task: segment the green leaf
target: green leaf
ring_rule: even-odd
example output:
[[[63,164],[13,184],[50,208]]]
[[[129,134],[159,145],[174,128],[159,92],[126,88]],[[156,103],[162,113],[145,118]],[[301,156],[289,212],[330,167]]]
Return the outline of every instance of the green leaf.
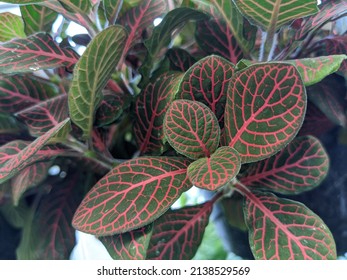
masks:
[[[98,238],[103,244],[106,248],[108,252],[114,260],[141,260],[146,259],[147,251],[152,234],[153,226],[152,224],[148,225],[148,226],[128,232],[111,236],[103,236]]]
[[[124,1],[122,0],[102,0],[104,7],[104,8],[106,15],[107,18],[110,23],[110,24],[114,24],[115,20],[116,20],[121,9]]]
[[[147,55],[139,70],[142,75],[142,79],[140,83],[139,82],[139,87],[143,88],[149,81],[154,62],[161,49],[168,46],[171,41],[172,37],[172,32],[183,24],[190,20],[196,20],[206,19],[207,15],[203,13],[193,9],[187,8],[181,7],[183,8],[177,8],[169,12],[163,19],[159,25],[155,27],[150,38],[146,39],[144,43],[147,50]]]
[[[23,5],[35,3],[38,3],[48,1],[46,0],[6,0],[2,1],[2,2],[14,4],[19,4]]]
[[[213,191],[217,189],[222,187],[231,181],[238,173],[241,167],[241,162],[240,157],[237,151],[229,146],[224,146],[217,149],[211,156],[211,157],[199,159],[190,164],[187,170],[187,173],[191,183],[197,187]]]
[[[108,28],[99,33],[91,42],[76,65],[74,71],[74,75],[69,93],[69,108],[71,119],[76,125],[82,129],[85,138],[89,138],[93,127],[95,111],[102,99],[102,91],[112,74],[122,54],[126,37],[125,29],[120,26],[115,25]]]
[[[324,180],[328,173],[329,167],[329,158],[320,141],[312,136],[297,137],[278,153],[271,157],[261,161],[248,165],[246,169],[238,179],[246,186],[257,190],[262,189],[276,192],[282,194],[296,194],[304,192],[316,187]]]
[[[249,230],[249,240],[252,252],[256,259],[274,260],[317,260],[336,259],[336,247],[334,239],[329,229],[319,217],[304,205],[298,202],[283,198],[279,198],[272,194],[264,193],[248,193],[245,204],[244,209],[246,223]]]
[[[282,26],[289,23],[293,20],[314,14],[319,11],[316,0],[233,0],[244,16],[248,18],[253,24],[261,27],[263,31],[270,32],[275,32],[279,30]]]
[[[23,38],[25,37],[24,26],[23,21],[21,17],[8,12],[6,12],[0,14],[1,31],[0,34],[0,42],[3,42],[8,41],[15,38]]]
[[[58,16],[58,13],[46,7],[38,5],[26,5],[20,7],[21,14],[25,24],[25,34],[30,35],[39,32],[51,32],[52,26],[54,22]]]
[[[89,11],[90,13],[92,7],[91,0],[58,0],[62,5],[65,8],[69,11],[81,14],[89,14]]]
[[[12,116],[4,114],[0,114],[0,135],[13,134],[18,135],[23,132],[24,127]]]
[[[164,132],[166,139],[176,151],[190,158],[195,159],[202,157],[209,157],[217,148],[219,144],[220,130],[217,119],[211,110],[205,105],[196,101],[185,100],[176,100],[171,104],[166,113],[164,120]]]
[[[91,189],[82,202],[75,213],[73,221],[73,226],[78,230],[88,233],[100,236],[104,236],[122,233],[142,227],[151,223],[165,213],[169,208],[179,197],[184,192],[188,190],[191,186],[186,174],[187,167],[190,162],[186,159],[173,157],[142,157],[124,162],[113,169],[107,174]]]
[[[231,147],[235,148],[239,153],[243,163],[252,162],[266,158],[274,154],[285,146],[295,137],[303,122],[306,109],[306,92],[299,73],[293,65],[281,63],[266,63],[262,64],[256,64],[236,73],[230,81],[225,114],[225,124],[226,142]]]

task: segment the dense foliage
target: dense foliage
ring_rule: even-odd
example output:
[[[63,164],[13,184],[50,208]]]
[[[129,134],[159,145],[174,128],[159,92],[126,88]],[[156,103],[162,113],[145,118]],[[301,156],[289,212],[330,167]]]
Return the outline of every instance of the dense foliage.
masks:
[[[250,247],[255,259],[335,259],[337,255],[334,238],[322,219],[293,196],[317,188],[329,172],[329,157],[318,136],[333,127],[346,125],[345,80],[347,76],[347,33],[338,31],[337,20],[347,15],[347,3],[343,0],[324,1],[318,6],[315,0],[192,0],[188,1],[160,0],[136,1],[102,0],[16,1],[4,1],[20,5],[21,16],[6,13],[0,14],[0,142],[0,200],[1,214],[12,226],[20,229],[22,236],[15,255],[21,259],[67,259],[75,243],[75,229],[97,236],[114,259],[191,259],[199,248],[214,205],[223,202],[225,212],[230,224],[248,232]],[[209,191],[211,199],[204,203],[172,209],[172,205],[193,186]],[[86,28],[86,33],[70,36],[65,32],[71,20]]]

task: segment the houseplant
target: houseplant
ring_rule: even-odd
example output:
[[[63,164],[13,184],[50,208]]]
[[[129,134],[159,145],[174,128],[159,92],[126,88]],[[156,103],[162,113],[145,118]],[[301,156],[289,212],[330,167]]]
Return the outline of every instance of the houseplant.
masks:
[[[296,1],[231,1],[221,0],[165,1],[69,0],[53,1],[4,1],[21,5],[22,17],[6,14],[0,16],[4,27],[0,49],[0,100],[1,120],[0,174],[2,214],[11,225],[21,229],[21,238],[15,257],[23,259],[63,259],[68,257],[75,243],[74,234],[75,229],[97,236],[114,259],[191,259],[200,245],[213,205],[222,205],[229,223],[248,232],[250,248],[255,259],[335,259],[337,255],[334,237],[322,219],[293,196],[317,188],[329,172],[329,157],[317,135],[334,127],[345,127],[346,35],[322,28],[327,23],[333,23],[347,13],[345,1],[324,1],[319,7],[314,0]],[[211,199],[205,203],[171,211],[170,206],[194,185],[209,192]],[[89,32],[70,37],[64,33],[68,21],[75,21]],[[64,17],[62,24],[52,32],[52,26],[59,14]],[[85,50],[78,55],[77,46],[86,46]],[[160,25],[153,26],[154,19],[161,19]],[[60,169],[57,175],[52,174],[52,167]],[[339,90],[330,91],[336,84],[341,85]]]

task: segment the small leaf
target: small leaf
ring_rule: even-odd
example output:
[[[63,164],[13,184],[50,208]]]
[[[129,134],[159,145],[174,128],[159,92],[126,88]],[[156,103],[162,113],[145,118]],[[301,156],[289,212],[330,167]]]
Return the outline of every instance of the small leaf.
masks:
[[[150,243],[147,254],[147,259],[154,260],[190,260],[195,254],[202,240],[205,229],[208,224],[213,204],[211,201],[200,205],[186,207],[176,210],[170,210],[154,222],[153,234]]]
[[[230,82],[225,114],[225,126],[226,138],[229,146],[235,148],[239,153],[243,163],[258,161],[272,155],[281,149],[294,138],[301,126],[303,121],[306,108],[306,97],[305,88],[298,72],[295,67],[289,64],[275,63],[265,63],[251,66],[235,74],[232,78]]]
[[[17,118],[25,123],[28,128],[31,135],[35,137],[39,137],[57,125],[68,117],[68,112],[67,95],[59,95],[59,96],[37,104],[19,112],[16,114]]]
[[[160,76],[154,81],[148,84],[140,93],[137,98],[135,106],[136,110],[135,112],[134,125],[135,135],[141,154],[151,153],[150,154],[160,155],[164,149],[164,143],[163,120],[169,106],[172,102],[178,89],[179,84],[183,74],[179,73],[172,73],[168,72]]]
[[[180,71],[184,72],[188,70],[196,61],[194,57],[189,54],[190,53],[185,50],[180,48],[175,47],[170,49],[166,52],[166,57],[169,59],[170,63],[170,68],[175,71]]]
[[[32,163],[36,161],[46,159],[54,156],[54,153],[50,153],[49,150],[40,154],[38,151],[42,149],[50,140],[58,135],[61,131],[65,131],[70,124],[70,119],[66,119],[37,139],[33,143],[27,144],[22,141],[18,141],[12,142],[0,147],[0,183],[4,182],[9,179],[15,175],[23,169]]]
[[[60,66],[71,67],[78,61],[78,55],[73,51],[69,49],[60,48],[54,41],[51,36],[45,33],[38,33],[23,39],[19,38],[0,44],[0,73],[11,74],[26,72],[31,72],[44,69],[56,68]]]
[[[189,163],[186,159],[167,157],[142,157],[130,160],[117,166],[102,178],[91,190],[86,196],[77,210],[73,220],[73,226],[78,230],[96,235],[102,236],[122,233],[148,225],[168,210],[168,209],[179,197],[183,192],[188,190],[191,186],[186,174],[186,170]]]
[[[215,151],[219,145],[220,131],[217,119],[211,110],[206,106],[200,102],[185,100],[176,100],[171,104],[166,113],[164,121],[164,132],[166,139],[176,151],[190,158],[195,159],[202,157],[207,157]]]
[[[93,125],[95,111],[102,99],[102,91],[112,74],[115,66],[118,62],[122,54],[126,37],[126,31],[120,26],[115,25],[108,28],[99,33],[91,42],[76,65],[74,71],[74,75],[69,93],[69,110],[72,121],[82,129],[85,138],[90,138]]]
[[[270,31],[275,32],[279,30],[282,25],[287,24],[293,20],[314,14],[319,11],[316,0],[246,0],[234,0],[237,6],[245,17],[246,17],[255,25],[260,26],[263,30],[268,32]]]
[[[249,239],[252,252],[256,259],[277,260],[317,260],[336,259],[336,247],[333,236],[328,228],[320,218],[305,206],[298,202],[287,199],[279,198],[271,194],[262,193],[258,194],[248,193],[244,210],[246,223],[249,229]]]
[[[319,140],[311,136],[295,138],[291,143],[275,155],[262,161],[251,164],[247,167],[245,172],[241,174],[239,180],[248,187],[256,189],[262,189],[272,191],[283,194],[296,194],[307,191],[319,185],[325,178],[328,173],[329,167],[329,158],[322,145]]]
[[[8,12],[4,12],[6,13],[0,13],[1,32],[0,35],[0,42],[3,42],[8,41],[15,38],[22,38],[26,37],[25,34],[23,21],[21,17]]]
[[[128,232],[111,236],[103,236],[98,238],[103,244],[106,248],[108,252],[114,260],[141,260],[145,259],[147,254],[147,250],[152,234],[153,227],[151,223],[150,225]]]
[[[241,167],[241,163],[240,158],[236,150],[228,146],[224,146],[217,149],[216,152],[211,155],[211,157],[199,159],[190,164],[187,170],[187,173],[191,183],[197,187],[213,191],[217,189],[222,187],[231,181],[238,173]]]
[[[180,85],[180,89],[177,94],[177,98],[186,99],[202,102],[209,107],[216,116],[221,125],[223,122],[227,91],[229,82],[234,72],[234,65],[219,56],[214,55],[208,56],[200,60],[189,68],[185,74]]]

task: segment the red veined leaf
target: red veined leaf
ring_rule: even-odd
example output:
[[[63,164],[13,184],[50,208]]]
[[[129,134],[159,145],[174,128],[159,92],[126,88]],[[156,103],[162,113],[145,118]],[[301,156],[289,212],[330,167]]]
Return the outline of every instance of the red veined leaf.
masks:
[[[137,98],[135,106],[136,110],[135,112],[134,127],[135,135],[141,154],[151,153],[152,154],[161,154],[164,148],[163,141],[164,134],[163,131],[163,124],[164,116],[170,104],[174,98],[178,88],[180,80],[184,74],[178,73],[168,73],[162,75],[156,80],[153,82],[148,84],[140,93]]]
[[[25,37],[24,26],[23,21],[21,17],[11,13],[7,12],[3,13],[0,13],[1,32],[0,35],[0,42],[3,42],[8,41],[14,38],[23,38]]]
[[[188,69],[183,78],[177,96],[179,98],[192,100],[201,102],[208,106],[216,116],[221,125],[223,122],[224,113],[229,81],[234,73],[234,65],[219,56],[211,55],[200,60]]]
[[[251,249],[256,259],[277,260],[315,260],[336,259],[336,246],[331,232],[321,219],[304,205],[298,202],[289,199],[279,198],[272,194],[266,193],[255,194],[250,192],[247,194],[244,211],[246,223],[249,230],[249,240]]]
[[[14,113],[19,111],[30,106],[53,97],[58,94],[58,90],[54,85],[41,80],[35,77],[26,75],[20,75],[6,76],[0,75],[0,112],[10,113]]]
[[[0,183],[1,183],[9,179],[26,167],[32,163],[36,161],[46,159],[53,156],[53,152],[48,149],[39,153],[38,153],[44,146],[50,142],[50,140],[58,135],[63,131],[66,132],[66,128],[70,126],[70,119],[66,119],[37,139],[33,142],[29,144],[22,141],[17,141],[11,142],[4,146],[0,147]]]
[[[71,224],[73,214],[81,199],[80,195],[81,187],[88,183],[85,174],[72,174],[63,181],[58,184],[51,185],[52,189],[48,194],[43,196],[40,201],[37,209],[33,209],[27,218],[22,234],[23,236],[20,244],[16,251],[18,259],[48,260],[64,260],[68,259],[75,244],[75,231]]]
[[[10,115],[0,114],[0,135],[18,135],[23,132],[24,128],[15,118]]]
[[[329,158],[320,141],[312,136],[297,137],[278,153],[271,157],[266,159],[249,165],[239,178],[240,182],[248,187],[256,189],[262,189],[272,191],[283,194],[296,194],[307,191],[319,185],[325,178],[329,169]]]
[[[281,149],[294,138],[301,126],[303,121],[306,108],[306,94],[304,85],[298,72],[295,67],[289,64],[275,63],[266,63],[262,64],[255,64],[235,74],[230,81],[229,92],[227,99],[225,115],[225,128],[227,143],[239,152],[243,163],[258,161],[272,155]]]
[[[165,115],[164,122],[164,134],[166,139],[177,152],[193,159],[197,159],[203,157],[209,157],[217,148],[219,144],[220,134],[220,128],[217,119],[211,110],[206,106],[200,102],[180,99],[182,100],[175,100],[169,107]]]
[[[111,236],[103,236],[98,238],[103,244],[106,248],[111,257],[116,260],[141,260],[145,259],[147,254],[147,250],[152,234],[153,227],[151,223],[150,225],[128,232]]]
[[[128,30],[129,34],[125,45],[123,54],[126,54],[131,47],[135,44],[142,34],[143,31],[150,26],[153,26],[153,22],[155,18],[162,16],[167,9],[167,1],[163,0],[151,0],[147,1],[142,1],[136,6],[127,11],[120,19],[120,24],[124,26]]]
[[[166,52],[166,57],[168,58],[170,62],[170,66],[172,70],[177,71],[185,72],[186,71],[196,62],[195,58],[189,54],[190,53],[185,50],[180,48],[175,47],[170,49]]]
[[[20,173],[13,177],[11,181],[12,191],[12,195],[13,205],[17,206],[23,194],[30,188],[35,187],[40,184],[44,180],[45,180],[48,174],[48,170],[51,166],[53,162],[47,161],[49,162],[38,162],[31,165],[23,169]]]
[[[31,135],[35,137],[39,137],[68,117],[68,112],[67,95],[63,94],[53,98],[35,105],[17,113],[16,116],[26,124],[28,128]]]
[[[122,233],[148,225],[168,210],[168,209],[179,197],[183,192],[188,190],[191,186],[186,174],[187,165],[190,164],[188,160],[180,158],[164,157],[144,157],[133,159],[123,163],[114,168],[97,183],[86,196],[77,210],[73,220],[73,226],[78,230],[96,235],[102,236]]]
[[[43,69],[57,68],[62,66],[71,67],[78,61],[78,55],[73,50],[61,48],[55,43],[51,36],[45,33],[38,33],[23,39],[21,38],[16,39],[0,44],[0,73],[11,74],[25,72],[31,72]]]
[[[153,232],[147,254],[147,259],[156,260],[190,260],[195,254],[202,240],[205,229],[208,224],[210,215],[212,210],[213,202],[210,201],[200,205],[186,207],[176,210],[170,210],[154,222]]]
[[[235,64],[241,59],[243,55],[242,51],[237,42],[231,30],[227,24],[223,19],[217,18],[213,18],[211,19],[197,22],[197,24],[195,36],[200,48],[209,54],[216,54],[221,56]]]
[[[210,157],[206,158],[202,158],[197,160],[190,164],[187,170],[187,173],[191,183],[197,187],[213,191],[225,185],[231,181],[238,173],[241,167],[241,161],[237,151],[229,146],[224,146],[217,149]]]

